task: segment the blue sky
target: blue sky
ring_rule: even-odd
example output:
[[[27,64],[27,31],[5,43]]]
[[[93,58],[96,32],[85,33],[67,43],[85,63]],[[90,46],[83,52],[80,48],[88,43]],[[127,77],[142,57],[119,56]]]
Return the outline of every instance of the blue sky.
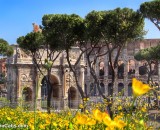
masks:
[[[120,8],[127,7],[136,10],[139,8],[140,4],[144,2],[150,0],[0,0],[0,38],[2,38],[6,40],[10,44],[16,44],[16,39],[21,36],[25,35],[33,30],[32,23],[34,23],[41,24],[42,18],[44,14],[70,14],[74,13],[79,15],[84,18],[87,14],[93,10],[107,10],[114,9],[118,7],[122,7]],[[159,38],[160,36],[160,32],[149,20],[145,20],[145,30],[148,31],[147,36],[146,34],[145,38]]]

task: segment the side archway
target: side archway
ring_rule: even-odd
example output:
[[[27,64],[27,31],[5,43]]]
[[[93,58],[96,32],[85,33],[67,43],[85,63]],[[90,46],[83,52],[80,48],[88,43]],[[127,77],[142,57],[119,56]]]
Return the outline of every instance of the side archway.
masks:
[[[27,102],[32,101],[32,92],[31,88],[27,87],[25,87],[22,92],[22,96],[24,101]]]
[[[76,100],[77,92],[75,87],[70,87],[68,90],[68,107],[70,108],[74,108],[76,103],[75,104]]]
[[[50,82],[52,89],[52,97],[55,98],[59,98],[59,82],[58,78],[54,75],[50,75]],[[41,87],[41,98],[43,99],[47,99],[48,93],[47,80],[47,76],[44,76],[41,82],[42,86]]]

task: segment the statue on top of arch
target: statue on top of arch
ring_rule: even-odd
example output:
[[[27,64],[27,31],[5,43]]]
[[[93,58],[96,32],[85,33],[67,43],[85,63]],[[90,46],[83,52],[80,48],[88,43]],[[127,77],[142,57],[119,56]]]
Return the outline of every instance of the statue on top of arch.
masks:
[[[33,27],[33,32],[42,32],[42,29],[38,26],[40,25],[35,24],[37,23],[32,23]]]

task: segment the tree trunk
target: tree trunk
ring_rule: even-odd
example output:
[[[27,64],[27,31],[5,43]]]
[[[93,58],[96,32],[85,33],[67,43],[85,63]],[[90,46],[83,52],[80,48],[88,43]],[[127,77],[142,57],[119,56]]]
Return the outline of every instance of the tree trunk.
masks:
[[[47,81],[47,88],[48,92],[47,101],[47,111],[50,115],[51,111],[50,112],[51,105],[51,99],[53,88],[51,85],[50,80],[50,70],[48,70]]]

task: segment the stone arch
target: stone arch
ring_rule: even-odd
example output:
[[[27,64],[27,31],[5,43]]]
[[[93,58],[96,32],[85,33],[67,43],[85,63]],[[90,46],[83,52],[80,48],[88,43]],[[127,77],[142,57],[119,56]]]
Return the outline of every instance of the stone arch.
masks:
[[[135,60],[132,60],[132,59],[128,61],[128,75],[130,76],[135,74]]]
[[[100,62],[99,63],[99,75],[101,80],[105,79],[104,78],[104,62],[102,61]]]
[[[118,63],[118,77],[119,79],[123,79],[124,77],[124,62],[121,60],[119,60]]]
[[[100,85],[101,90],[104,95],[105,92],[105,86],[103,82],[101,82]]]
[[[68,90],[68,106],[69,108],[73,108],[74,106],[74,102],[76,101],[77,93],[77,92],[76,88],[71,86]]]
[[[122,96],[124,96],[124,84],[123,83],[119,83],[118,86],[118,93],[121,93]]]
[[[128,86],[128,96],[132,96],[133,92],[132,91],[132,83],[129,83]]]
[[[141,62],[141,66],[139,68],[139,73],[140,75],[144,75],[147,74],[147,63],[145,62]]]
[[[27,102],[32,101],[32,89],[29,87],[25,87],[22,92],[22,96],[24,101]]]
[[[41,96],[42,100],[46,100],[48,95],[48,91],[47,84],[46,77],[44,77],[41,82],[42,86],[41,84]]]
[[[114,84],[110,83],[108,85],[108,96],[112,96],[112,89],[113,85]]]
[[[50,77],[50,82],[52,89],[52,97],[55,98],[59,98],[59,80],[57,76],[51,74]],[[41,87],[41,98],[43,99],[47,99],[48,94],[47,81],[47,76],[44,76],[41,82],[42,86]]]
[[[50,83],[53,84],[59,84],[60,83],[58,77],[55,75],[51,74],[50,77]]]
[[[112,73],[111,69],[111,65],[109,61],[108,63],[108,73],[109,79],[111,77]]]

